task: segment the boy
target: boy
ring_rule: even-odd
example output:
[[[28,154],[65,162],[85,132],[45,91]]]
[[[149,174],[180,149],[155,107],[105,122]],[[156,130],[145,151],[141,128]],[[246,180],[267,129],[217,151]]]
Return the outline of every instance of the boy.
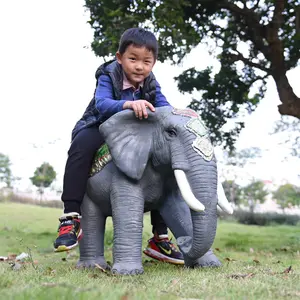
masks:
[[[96,151],[104,141],[98,129],[99,125],[114,114],[125,109],[132,109],[135,113],[136,117],[140,119],[148,117],[147,108],[154,112],[156,107],[170,105],[161,91],[160,86],[153,75],[152,70],[157,58],[158,50],[157,40],[151,32],[138,28],[132,28],[125,31],[120,39],[119,48],[116,54],[117,59],[101,65],[96,72],[97,85],[94,96],[83,116],[76,124],[72,132],[72,141],[69,151],[65,170],[62,200],[64,204],[64,213],[60,218],[59,233],[54,245],[56,252],[69,250],[77,246],[82,233],[80,226],[80,207],[86,188],[90,168]],[[144,254],[148,255],[147,250],[151,249],[151,257],[177,264],[183,263],[183,256],[174,246],[168,238],[167,228],[158,211],[152,211],[151,216],[154,237],[150,239]]]

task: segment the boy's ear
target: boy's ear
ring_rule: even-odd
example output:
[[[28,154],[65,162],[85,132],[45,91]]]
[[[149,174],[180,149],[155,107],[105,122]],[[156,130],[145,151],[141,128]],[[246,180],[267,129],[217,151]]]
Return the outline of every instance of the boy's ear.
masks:
[[[118,52],[120,51],[116,52],[116,57],[119,64],[122,64],[121,60],[122,56],[120,52]]]

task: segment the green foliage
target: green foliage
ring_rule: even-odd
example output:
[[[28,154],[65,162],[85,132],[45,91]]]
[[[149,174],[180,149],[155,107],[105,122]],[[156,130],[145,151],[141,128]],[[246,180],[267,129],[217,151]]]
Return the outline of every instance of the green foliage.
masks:
[[[226,131],[221,127],[230,119],[238,117],[241,113],[253,111],[264,96],[266,87],[266,80],[268,76],[272,76],[276,83],[280,99],[283,104],[280,113],[300,117],[300,99],[294,94],[286,76],[287,71],[297,66],[300,57],[299,0],[276,1],[272,0],[261,1],[257,0],[242,1],[228,0],[158,0],[136,0],[132,1],[118,0],[86,0],[86,7],[90,12],[90,24],[94,31],[94,40],[92,44],[92,48],[96,54],[103,57],[116,54],[120,36],[126,28],[141,26],[153,30],[157,36],[160,47],[159,60],[164,61],[168,59],[175,63],[179,62],[194,48],[201,43],[209,45],[211,54],[220,61],[220,70],[213,70],[211,66],[203,70],[189,69],[176,78],[180,92],[191,93],[196,90],[202,92],[198,99],[192,99],[190,107],[199,111],[211,132],[213,140],[218,143],[224,143],[228,148],[232,149],[237,136],[245,124],[236,120],[234,128]],[[255,93],[250,93],[251,87],[255,87]]]
[[[253,210],[255,205],[256,201],[259,201],[261,203],[263,203],[266,199],[266,195],[267,197],[268,193],[265,188],[265,183],[264,185],[263,181],[258,180],[252,182],[245,187],[243,189],[243,195],[244,201],[246,201],[250,207],[251,210]]]
[[[41,195],[43,192],[44,188],[45,188],[49,187],[56,177],[56,173],[53,168],[49,163],[44,162],[39,168],[38,166],[34,173],[34,176],[29,179],[31,180],[33,185],[37,186],[39,188]]]
[[[12,179],[13,181],[12,173],[10,168],[11,164],[10,160],[8,156],[1,153],[0,154],[0,182],[1,182],[5,183],[7,187],[11,187]]]
[[[242,201],[242,188],[232,180],[226,180],[222,183],[224,190],[225,194],[228,200],[236,205],[239,205]]]
[[[273,193],[273,197],[276,199],[278,204],[283,208],[288,207],[291,205],[294,206],[299,206],[300,204],[300,188],[294,185],[290,184],[286,184],[281,186]]]

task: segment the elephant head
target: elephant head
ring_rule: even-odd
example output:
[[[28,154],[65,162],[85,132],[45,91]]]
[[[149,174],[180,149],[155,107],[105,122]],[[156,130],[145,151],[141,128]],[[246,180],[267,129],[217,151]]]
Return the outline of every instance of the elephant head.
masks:
[[[218,184],[217,167],[212,146],[209,139],[207,131],[197,113],[188,109],[182,110],[169,107],[162,107],[153,112],[149,112],[148,119],[138,120],[132,111],[123,111],[113,116],[100,126],[100,132],[103,136],[110,150],[114,162],[119,169],[130,178],[137,180],[142,178],[144,170],[150,161],[154,167],[164,166],[173,171],[182,196],[191,209],[191,214],[193,222],[193,235],[188,243],[185,242],[181,249],[187,258],[193,259],[203,256],[211,246],[215,237],[217,218],[217,188]],[[232,212],[232,208],[225,197],[219,197],[219,205],[228,212]]]

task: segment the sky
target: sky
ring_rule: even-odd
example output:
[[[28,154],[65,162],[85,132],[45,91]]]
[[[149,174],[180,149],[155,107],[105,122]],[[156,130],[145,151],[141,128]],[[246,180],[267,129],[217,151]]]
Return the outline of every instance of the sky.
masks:
[[[58,173],[55,186],[61,188],[64,169],[71,138],[71,132],[76,122],[82,115],[93,94],[96,82],[94,76],[97,67],[103,62],[101,58],[95,56],[90,47],[94,32],[87,23],[88,15],[83,6],[85,1],[63,0],[13,0],[15,1],[0,1],[0,114],[0,152],[8,155],[12,163],[12,174],[23,179],[17,184],[21,190],[31,187],[29,177],[33,176],[34,170],[45,161],[50,163]],[[284,146],[278,146],[278,138],[269,135],[276,120],[280,119],[277,107],[279,100],[274,82],[270,78],[266,95],[255,112],[245,118],[246,126],[242,132],[237,144],[238,149],[250,147],[258,147],[264,149],[265,154],[256,164],[249,164],[239,177],[253,177],[276,182],[288,181],[300,185],[299,179],[300,161],[291,157],[282,162],[289,150]],[[173,78],[189,67],[203,68],[215,62],[203,45],[191,52],[180,66],[173,66],[168,63],[157,63],[154,68],[154,72],[169,102],[174,106],[180,108],[186,107],[191,100],[191,95],[182,95],[177,89],[176,83]],[[288,73],[288,77],[297,95],[300,95],[299,77],[300,67]],[[217,148],[216,154],[222,156],[222,150]]]

